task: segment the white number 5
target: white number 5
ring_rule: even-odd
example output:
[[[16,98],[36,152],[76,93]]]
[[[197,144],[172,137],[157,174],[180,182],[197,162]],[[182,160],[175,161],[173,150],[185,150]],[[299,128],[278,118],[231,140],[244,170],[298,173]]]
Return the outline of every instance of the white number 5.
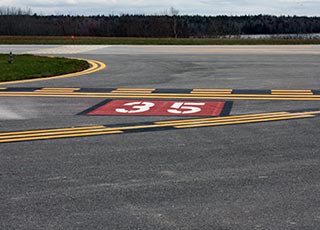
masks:
[[[129,103],[124,104],[124,106],[131,106],[130,110],[128,110],[124,108],[120,108],[116,109],[116,112],[121,113],[140,113],[148,111],[156,104],[149,102],[131,102]]]
[[[183,102],[176,102],[170,107],[173,109],[170,109],[166,110],[170,113],[177,114],[189,114],[196,113],[201,111],[201,108],[194,106],[201,106],[205,105],[205,103],[201,103]]]

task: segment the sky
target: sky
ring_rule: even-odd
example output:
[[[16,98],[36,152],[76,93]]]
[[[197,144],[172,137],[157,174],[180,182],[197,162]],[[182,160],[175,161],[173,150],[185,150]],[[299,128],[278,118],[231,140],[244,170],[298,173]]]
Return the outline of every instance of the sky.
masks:
[[[178,10],[180,15],[254,15],[259,14],[282,15],[315,16],[320,16],[320,0],[232,0],[182,0],[0,0],[0,7],[8,7],[31,8],[33,13],[45,15],[67,14],[74,15],[107,15],[112,14],[116,15],[121,14],[165,14],[172,7]]]

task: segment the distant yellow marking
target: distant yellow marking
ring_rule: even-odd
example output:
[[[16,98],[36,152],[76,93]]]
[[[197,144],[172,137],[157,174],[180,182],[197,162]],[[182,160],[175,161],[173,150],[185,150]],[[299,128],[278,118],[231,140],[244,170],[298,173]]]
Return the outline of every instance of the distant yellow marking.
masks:
[[[234,90],[232,89],[211,89],[213,88],[209,89],[201,88],[197,88],[192,90],[195,92],[199,92],[197,91],[202,92],[231,92]]]
[[[41,88],[43,89],[35,90],[36,93],[61,93],[59,94],[64,93],[73,93],[77,90],[79,90],[82,88]]]
[[[49,90],[47,91],[53,90],[51,91],[60,90],[71,90],[76,91],[74,90],[79,90],[82,88],[43,88],[40,90]]]
[[[127,94],[132,95],[130,94],[139,95],[149,94],[153,91],[117,91],[115,90],[110,93],[119,94],[125,94],[129,95]]]
[[[121,92],[125,96],[133,96],[141,97],[139,96],[170,97],[198,97],[196,96],[203,97],[226,97],[230,98],[235,97],[235,98],[242,97],[250,97],[252,98],[257,97],[262,98],[260,97],[271,98],[285,97],[296,98],[301,98],[300,94],[297,95],[293,94],[283,94],[279,95],[275,94],[271,95],[265,94],[266,95],[260,94],[234,94],[208,93],[202,94],[204,93],[195,94],[197,93],[189,94],[180,94],[170,93],[162,94],[158,93],[156,94],[145,92],[139,93],[125,92]],[[65,91],[67,92],[57,90],[53,90],[45,91],[40,90],[36,92],[0,92],[0,96],[3,95],[7,96],[12,94],[15,95],[19,95],[23,96],[28,95],[33,95],[37,96],[42,94],[39,93],[43,93],[43,95],[50,95],[54,96],[63,94],[64,95],[70,95],[79,96],[83,95],[94,96],[105,96],[107,97],[115,95],[116,96],[121,96],[120,92],[112,93],[101,93],[79,92],[73,92]],[[315,98],[320,97],[320,95],[307,95],[301,94],[305,98]]]
[[[320,95],[268,95],[234,94],[229,94],[225,95],[219,94],[154,94],[142,93],[138,95],[136,94],[125,93],[121,94],[115,93],[80,93],[67,93],[35,92],[0,92],[0,96],[13,97],[55,97],[78,98],[121,98],[148,99],[196,99],[210,99],[233,100],[273,100],[306,101],[320,101]]]
[[[156,89],[152,88],[118,88],[115,90],[120,91],[153,91]]]
[[[111,93],[120,94],[136,94],[134,95],[141,94],[148,94],[152,93],[155,89],[141,88],[119,88],[117,89],[112,91]]]
[[[191,92],[191,94],[231,94],[233,90],[231,89],[193,89]]]
[[[33,82],[42,81],[52,80],[59,79],[67,78],[81,76],[81,75],[90,74],[99,71],[107,67],[106,66],[104,63],[103,63],[99,61],[93,60],[84,59],[80,58],[70,58],[72,59],[85,60],[92,66],[88,69],[80,72],[67,74],[58,76],[47,77],[43,78],[39,78],[23,80],[12,81],[2,82],[0,84],[1,85],[16,84]]]
[[[273,90],[271,91],[273,95],[313,95],[313,94],[312,90]]]

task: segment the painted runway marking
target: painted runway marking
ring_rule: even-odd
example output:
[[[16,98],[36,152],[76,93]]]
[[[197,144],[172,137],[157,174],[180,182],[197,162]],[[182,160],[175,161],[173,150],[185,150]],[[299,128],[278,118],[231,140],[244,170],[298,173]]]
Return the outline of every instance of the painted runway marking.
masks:
[[[16,131],[0,133],[0,143],[7,143],[29,141],[43,140],[80,137],[86,137],[104,135],[119,134],[167,130],[182,129],[195,128],[219,126],[234,125],[257,123],[276,121],[281,121],[297,119],[315,118],[320,116],[320,110],[315,110],[311,111],[289,112],[277,112],[256,114],[238,115],[222,117],[208,118],[201,118],[152,122],[129,124],[125,124],[105,126],[97,126],[77,127],[61,128],[37,130]]]
[[[132,99],[199,99],[208,100],[212,99],[223,100],[267,100],[302,101],[320,101],[320,90],[273,90],[265,89],[267,90],[237,89],[160,89],[146,88],[148,89],[140,88],[99,88],[95,89],[85,88],[0,88],[0,96],[5,97],[48,97],[93,98]]]
[[[80,72],[67,74],[63,75],[49,77],[39,78],[30,79],[13,81],[0,82],[0,85],[5,85],[16,84],[34,82],[41,81],[45,81],[58,79],[62,79],[67,78],[80,76],[97,72],[98,71],[102,70],[107,67],[106,66],[105,64],[99,61],[93,60],[84,59],[80,58],[70,58],[73,59],[84,60],[88,62],[89,63],[91,67],[88,69],[84,70]]]
[[[133,100],[107,100],[87,110],[80,114],[91,115],[100,115],[135,116],[220,116],[223,112],[224,116],[228,114],[231,108],[232,104],[231,102],[193,101],[176,101],[148,100],[139,100],[141,101]]]

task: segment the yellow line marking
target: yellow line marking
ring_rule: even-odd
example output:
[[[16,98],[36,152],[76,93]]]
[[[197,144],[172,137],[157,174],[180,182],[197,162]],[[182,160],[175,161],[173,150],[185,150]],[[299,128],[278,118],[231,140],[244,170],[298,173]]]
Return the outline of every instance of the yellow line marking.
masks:
[[[233,92],[231,91],[224,91],[220,90],[222,91],[216,90],[218,91],[212,90],[192,90],[191,93],[194,94],[230,94]]]
[[[313,95],[313,94],[312,90],[272,90],[272,94],[275,95]]]
[[[315,116],[309,115],[301,115],[299,116],[292,116],[284,117],[270,118],[266,118],[251,120],[231,121],[216,123],[210,123],[194,125],[189,125],[173,126],[176,128],[180,129],[185,128],[204,127],[217,126],[226,125],[237,124],[254,123],[261,122],[274,121],[287,120],[303,118],[310,118]]]
[[[192,90],[195,92],[200,91],[200,92],[205,91],[206,93],[206,91],[210,92],[214,91],[212,92],[221,92],[219,91],[224,92],[231,92],[234,90],[232,89],[210,89],[206,88],[208,89],[202,88],[197,88]]]
[[[118,88],[114,91],[153,91],[156,89],[152,88]]]
[[[226,122],[241,121],[253,120],[266,119],[271,119],[283,117],[290,118],[297,115],[287,114],[284,114],[280,115],[272,115],[274,116],[266,115],[262,115],[254,117],[250,117],[234,118],[230,118],[226,117],[225,119],[218,120],[198,121],[194,121],[190,120],[188,123],[187,121],[182,123],[172,123],[172,125],[182,126],[187,125],[194,125],[201,124],[199,125],[206,124],[218,124]],[[310,115],[305,115],[308,116],[312,116]]]
[[[93,60],[84,59],[80,58],[69,58],[71,59],[75,59],[87,61],[91,66],[89,69],[85,70],[80,72],[67,74],[58,76],[56,76],[41,78],[30,79],[13,81],[1,82],[0,85],[16,84],[32,82],[43,81],[59,79],[74,77],[81,76],[81,75],[90,74],[101,70],[107,67],[106,66],[104,63],[103,63],[99,61]]]
[[[0,139],[5,139],[18,138],[22,137],[39,136],[47,136],[63,134],[68,134],[85,133],[97,132],[104,131],[113,131],[103,127],[105,128],[96,129],[78,130],[60,131],[61,132],[55,131],[54,130],[51,132],[49,131],[41,133],[24,134],[10,135],[12,134],[5,136],[1,136]]]
[[[62,138],[79,137],[94,136],[112,134],[119,134],[124,133],[121,131],[107,131],[103,132],[99,132],[87,133],[63,135],[48,136],[36,137],[18,138],[14,139],[10,139],[0,140],[0,143],[5,143],[23,141],[40,140],[55,139]]]
[[[151,93],[152,92],[145,91],[141,91],[137,92],[139,91],[134,92],[134,91],[129,92],[121,91],[122,92],[116,91],[112,91],[111,93],[117,94],[130,95],[133,93],[135,94],[133,95],[143,95],[147,94],[147,95]]]
[[[289,95],[287,96],[291,95],[289,96],[294,95],[313,95],[313,93],[288,93],[290,94],[286,93],[274,93],[271,95]]]
[[[154,125],[150,125],[134,126],[128,126],[116,128],[119,130],[124,130],[122,131],[136,129],[150,128],[165,127],[170,126],[172,125],[162,124],[164,125],[156,124],[152,124]]]
[[[82,88],[42,88],[41,90],[55,91],[58,90],[58,91],[61,90],[74,90],[72,91],[76,90],[80,90]]]
[[[69,128],[63,128],[53,129],[35,130],[22,131],[10,132],[0,133],[0,137],[3,136],[7,135],[28,134],[33,134],[49,132],[53,132],[68,131],[84,130],[97,129],[101,129],[106,127],[104,126],[90,126],[88,127]]]
[[[303,112],[303,114],[311,115],[315,115],[320,114],[320,111],[312,111],[310,112]]]
[[[295,92],[300,93],[298,92],[303,93],[304,92],[305,93],[309,93],[312,91],[310,90],[272,90],[272,92]]]
[[[306,94],[300,95],[301,94],[296,95],[286,94],[288,95],[283,94],[279,95],[247,94],[231,94],[211,93],[205,94],[201,93],[197,94],[176,94],[172,93],[162,94],[155,94],[146,92],[136,93],[129,92],[103,93],[80,92],[72,92],[48,91],[42,91],[41,90],[34,92],[0,92],[0,96],[3,95],[7,96],[12,94],[15,95],[19,95],[23,96],[28,95],[33,95],[38,96],[42,94],[46,96],[49,95],[55,96],[56,95],[69,95],[79,96],[83,95],[94,96],[102,96],[109,97],[114,95],[118,97],[122,94],[127,97],[127,96],[138,97],[143,96],[143,97],[147,96],[152,97],[168,97],[168,98],[172,97],[177,98],[184,97],[217,97],[221,98],[226,97],[231,98],[248,97],[252,98],[256,97],[261,98],[279,98],[279,97],[301,98],[302,95],[304,99],[305,98],[320,98],[320,95],[304,95]]]
[[[50,94],[40,93],[36,94],[36,93],[32,94],[13,92],[0,92],[0,96],[15,97],[55,97],[78,98],[124,98],[129,99],[127,98],[142,99],[168,99],[172,98],[177,99],[210,99],[233,100],[275,100],[279,101],[280,100],[303,101],[320,101],[320,96],[308,95],[303,96],[303,97],[295,95],[287,95],[280,97],[280,96],[272,97],[266,96],[264,97],[260,95],[260,97],[254,97],[238,95],[239,96],[230,95],[226,96],[222,95],[216,95],[212,96],[204,95],[182,95],[178,94],[174,95],[167,95],[159,96],[155,94],[149,94],[151,95],[146,94],[136,95],[125,94],[121,95],[115,94],[101,94],[103,95],[95,94],[74,94],[76,93],[68,94]]]
[[[211,118],[202,118],[186,120],[178,120],[155,122],[155,124],[170,124],[174,123],[175,124],[180,123],[184,123],[187,121],[218,121],[228,119],[232,119],[245,118],[250,117],[248,118],[264,116],[282,115],[286,115],[289,113],[287,112],[273,112],[273,113],[255,114],[242,115],[230,116],[221,117]]]
[[[267,115],[262,115],[254,117],[250,117],[234,118],[229,119],[227,116],[225,119],[209,121],[192,121],[174,125],[185,125],[206,124],[213,124],[213,123],[217,124],[222,122],[223,123],[229,121],[241,121],[252,120],[267,119],[271,119],[285,117],[289,119],[290,118],[294,116],[299,116],[302,114],[280,114],[278,115],[271,115],[273,116]],[[305,116],[309,116],[314,117],[311,115],[305,115],[303,114]]]
[[[269,113],[241,115],[235,116],[212,118],[204,118],[181,120],[177,120],[158,122],[149,125],[129,126],[109,128],[104,126],[93,126],[73,128],[64,128],[41,130],[35,130],[23,131],[0,133],[0,143],[5,143],[22,141],[41,140],[75,137],[81,137],[122,133],[127,130],[142,129],[148,129],[160,127],[173,127],[179,129],[187,128],[204,127],[227,125],[242,124],[262,122],[273,121],[288,120],[302,118],[312,118],[316,115],[320,114],[320,111],[312,111],[308,112],[299,112],[295,113],[285,112],[275,112]]]

